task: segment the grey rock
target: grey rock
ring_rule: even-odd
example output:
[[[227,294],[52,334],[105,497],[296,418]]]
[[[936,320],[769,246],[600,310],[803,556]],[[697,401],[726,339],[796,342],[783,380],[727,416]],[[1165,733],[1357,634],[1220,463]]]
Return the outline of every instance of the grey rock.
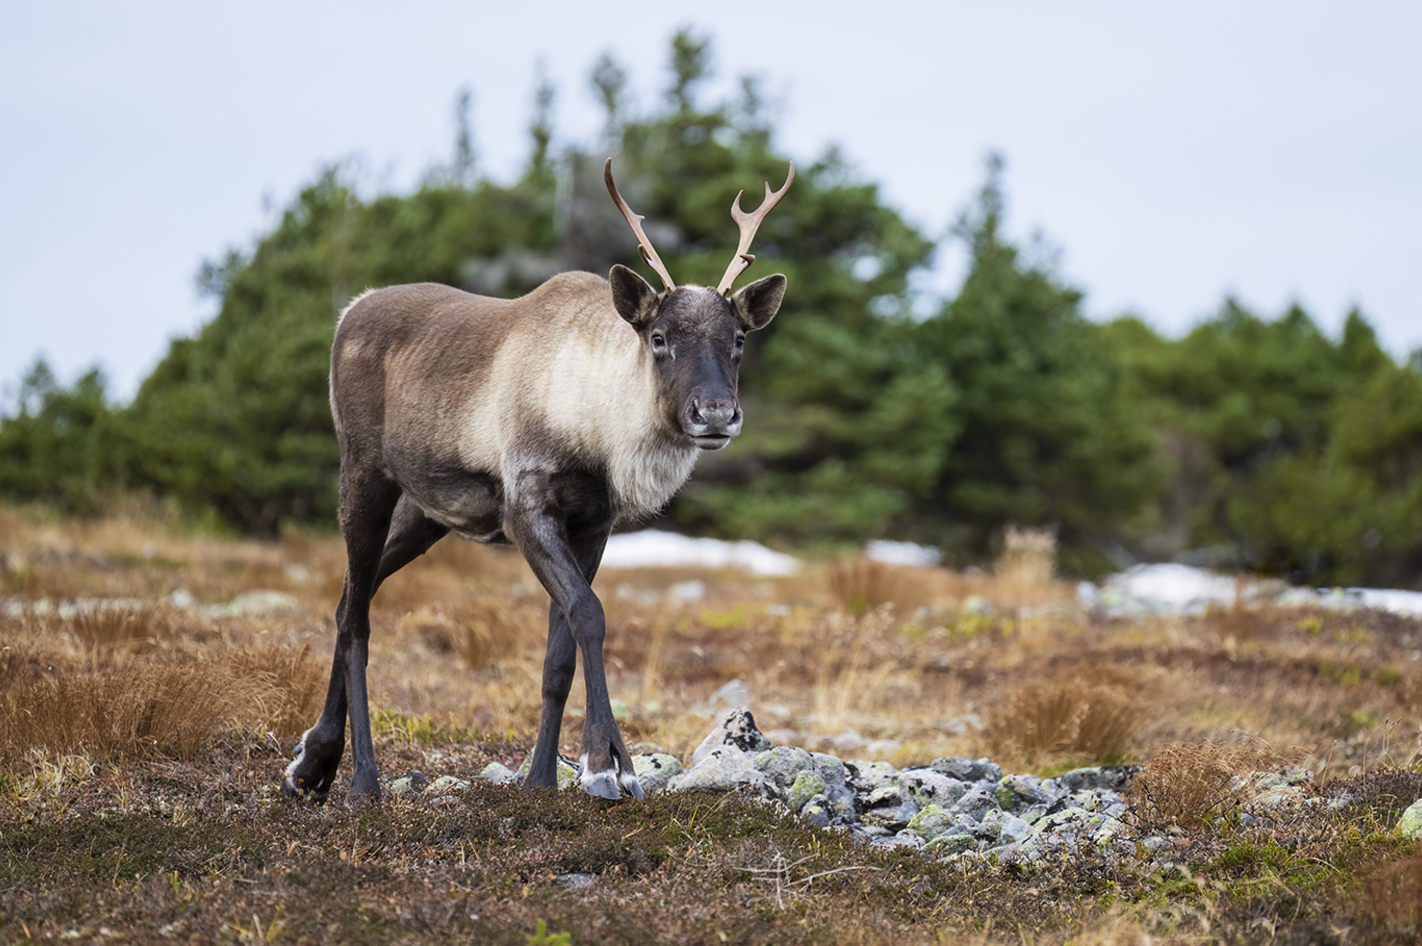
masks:
[[[1405,836],[1413,838],[1422,838],[1422,799],[1418,799],[1403,812],[1396,829]]]
[[[940,837],[956,826],[956,816],[938,805],[930,804],[920,809],[908,823],[906,829],[927,841]]]
[[[864,801],[860,819],[864,823],[894,830],[904,829],[918,812],[917,805],[910,799],[904,798],[902,791],[897,785],[885,785],[871,793]]]
[[[519,778],[519,774],[498,762],[492,762],[480,772],[480,778],[495,784],[509,784],[517,782]]]
[[[435,796],[446,795],[456,791],[462,791],[467,789],[472,785],[469,781],[457,778],[446,774],[431,782],[420,793]]]
[[[411,769],[406,775],[391,782],[389,789],[390,794],[397,797],[407,795],[417,794],[430,785],[430,779],[420,771]]]
[[[792,811],[799,812],[810,799],[817,796],[827,797],[826,793],[829,787],[821,776],[814,769],[799,772],[789,790],[787,802]]]
[[[944,757],[933,761],[929,767],[961,781],[972,783],[984,781],[999,781],[1003,774],[1000,766],[990,762],[987,757],[974,760],[958,757]]]
[[[670,779],[668,786],[669,791],[687,791],[694,790],[723,791],[745,786],[758,788],[766,783],[765,776],[755,768],[752,756],[730,745],[718,745],[710,749],[692,769]]]
[[[592,885],[596,879],[596,875],[589,873],[576,872],[563,874],[554,878],[553,883],[558,886],[567,889],[580,889]]]
[[[1054,780],[1070,794],[1085,790],[1109,790],[1115,792],[1124,791],[1139,770],[1141,766],[1131,765],[1129,766],[1100,766],[1075,769],[1058,776]]]
[[[937,837],[927,843],[924,849],[928,852],[940,856],[945,856],[978,850],[978,841],[969,834],[945,834]]]
[[[949,807],[958,802],[970,789],[969,784],[947,775],[933,768],[912,768],[901,771],[896,779],[896,783],[901,786],[906,796],[913,799],[918,806],[935,805]]]
[[[899,773],[894,766],[886,762],[860,762],[846,764],[848,784],[859,794],[867,795],[880,787],[894,781]]]
[[[822,794],[810,798],[800,810],[801,816],[814,825],[821,827],[828,827],[835,819],[835,813],[832,805],[827,797]]]
[[[814,756],[802,748],[786,746],[781,746],[762,752],[755,756],[754,764],[770,781],[781,788],[788,789],[803,771],[815,768]]]
[[[994,793],[983,789],[975,788],[963,795],[952,807],[955,812],[966,815],[976,821],[982,821],[989,812],[1000,811],[1000,803]]]
[[[642,753],[632,757],[634,773],[644,791],[649,794],[665,790],[672,779],[685,771],[678,758],[665,753]]]
[[[693,769],[714,749],[721,746],[731,746],[745,753],[756,753],[771,749],[771,744],[757,728],[752,713],[745,707],[737,707],[724,714],[716,727],[692,753]]]

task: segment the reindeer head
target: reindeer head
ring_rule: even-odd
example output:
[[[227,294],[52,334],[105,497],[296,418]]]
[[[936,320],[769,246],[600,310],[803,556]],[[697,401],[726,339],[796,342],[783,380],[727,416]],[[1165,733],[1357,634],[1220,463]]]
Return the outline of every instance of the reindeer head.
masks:
[[[609,158],[604,174],[608,190],[638,238],[641,256],[662,279],[666,290],[658,292],[638,274],[624,265],[614,265],[609,276],[615,309],[638,333],[651,358],[659,383],[661,401],[668,424],[703,449],[721,449],[740,433],[743,415],[737,397],[737,377],[746,334],[767,325],[778,311],[786,289],[787,279],[780,273],[762,278],[731,295],[730,290],[736,278],[755,260],[748,248],[760,223],[788,190],[794,176],[793,162],[783,188],[773,194],[767,182],[765,199],[755,213],[747,214],[740,209],[740,193],[733,204],[732,216],[741,229],[738,250],[716,290],[698,286],[677,287],[640,226],[641,217],[632,212],[614,186]]]

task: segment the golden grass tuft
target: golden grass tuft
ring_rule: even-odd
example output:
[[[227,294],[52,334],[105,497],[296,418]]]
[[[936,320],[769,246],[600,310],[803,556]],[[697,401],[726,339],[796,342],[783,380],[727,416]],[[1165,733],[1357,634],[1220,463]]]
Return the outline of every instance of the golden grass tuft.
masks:
[[[1304,754],[1298,750],[1279,750],[1258,738],[1247,738],[1237,742],[1165,745],[1137,774],[1128,792],[1141,821],[1149,824],[1165,822],[1186,826],[1196,826],[1227,815],[1245,799],[1250,787],[1235,778],[1255,772],[1272,770],[1298,763]]]
[[[507,598],[481,597],[469,599],[451,611],[436,607],[423,607],[405,616],[400,623],[400,632],[415,634],[436,653],[455,654],[468,669],[482,669],[530,648],[536,648],[546,635],[546,610],[530,603],[510,603]]]
[[[9,652],[18,658],[0,663],[7,690],[0,704],[0,756],[17,757],[38,748],[54,754],[87,753],[98,758],[188,758],[223,732],[296,734],[317,713],[324,688],[324,673],[306,646],[280,645],[252,646],[212,657],[183,654],[161,662],[128,664],[92,670],[48,666],[10,644]]]
[[[1029,528],[1007,525],[1002,534],[1003,548],[993,566],[1000,606],[1016,608],[1050,598],[1053,592],[1052,588],[1056,539],[1054,530],[1047,528]]]
[[[1359,918],[1370,942],[1391,943],[1416,943],[1422,924],[1422,847],[1418,847],[1408,856],[1379,865],[1361,874],[1358,880],[1352,914]]]
[[[1011,687],[1003,701],[988,713],[982,734],[990,757],[1038,766],[1056,760],[1087,764],[1116,764],[1126,760],[1134,749],[1143,722],[1141,705],[1121,689],[1108,683],[1075,681],[1026,683]]]

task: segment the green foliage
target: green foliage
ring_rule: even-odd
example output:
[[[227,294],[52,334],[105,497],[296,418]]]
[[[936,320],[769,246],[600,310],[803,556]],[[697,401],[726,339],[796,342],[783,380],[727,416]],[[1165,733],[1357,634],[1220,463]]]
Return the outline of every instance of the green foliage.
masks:
[[[0,421],[0,495],[23,500],[51,502],[69,511],[91,512],[96,509],[102,484],[113,480],[109,450],[112,441],[114,418],[105,390],[105,381],[100,371],[92,368],[69,388],[60,386],[46,361],[37,360],[21,381],[16,415]]]
[[[782,271],[791,285],[781,315],[748,344],[741,380],[747,431],[729,450],[707,456],[666,514],[686,530],[801,545],[893,536],[934,543],[959,562],[984,556],[1007,523],[1057,528],[1063,566],[1089,572],[1109,565],[1105,552],[1158,559],[1205,547],[1207,560],[1318,581],[1417,584],[1422,567],[1422,372],[1389,359],[1359,312],[1333,341],[1297,306],[1271,322],[1228,299],[1218,315],[1174,342],[1129,317],[1099,326],[1083,318],[1079,291],[1005,237],[1001,159],[990,157],[985,184],[955,229],[971,250],[971,269],[959,293],[923,322],[911,316],[909,276],[929,261],[935,245],[901,217],[835,148],[798,169],[793,193],[760,228],[750,277]],[[557,271],[635,261],[634,240],[602,189],[602,159],[614,153],[619,181],[678,283],[716,285],[730,258],[736,232],[727,212],[740,190],[747,210],[760,202],[760,180],[779,186],[786,174],[757,81],[745,78],[734,101],[702,102],[714,59],[708,38],[683,30],[670,42],[669,81],[657,109],[638,116],[628,108],[627,71],[604,54],[589,81],[607,116],[598,146],[555,148],[552,84],[539,80],[527,167],[516,183],[504,186],[479,176],[467,89],[456,96],[454,153],[412,193],[362,196],[348,167],[331,166],[297,194],[270,232],[249,249],[231,250],[201,268],[198,287],[221,300],[219,314],[191,338],[177,339],[128,407],[110,406],[97,371],[64,389],[41,362],[23,380],[16,416],[0,418],[0,495],[92,513],[111,489],[150,489],[247,532],[272,535],[289,524],[334,521],[338,459],[325,388],[336,315],[365,287],[429,280],[505,297],[529,290]]]

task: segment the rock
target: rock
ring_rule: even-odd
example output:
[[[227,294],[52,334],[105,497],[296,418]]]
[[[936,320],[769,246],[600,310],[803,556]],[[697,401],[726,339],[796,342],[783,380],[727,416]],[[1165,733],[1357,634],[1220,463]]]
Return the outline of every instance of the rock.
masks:
[[[1407,808],[1400,818],[1397,828],[1403,835],[1413,838],[1422,838],[1422,799],[1419,799]]]
[[[436,796],[446,795],[456,791],[462,791],[468,789],[472,785],[469,781],[457,778],[446,774],[431,782],[422,790],[421,794]]]
[[[800,810],[800,815],[812,824],[821,827],[827,827],[834,819],[835,813],[828,797],[822,794],[810,798]]]
[[[966,815],[975,821],[982,821],[988,813],[1000,810],[1000,804],[994,793],[981,789],[973,789],[967,793],[955,803],[952,810],[958,813]]]
[[[578,889],[590,886],[596,881],[596,875],[590,873],[577,872],[563,874],[554,878],[553,883],[558,886],[567,889]]]
[[[859,794],[867,795],[879,787],[893,782],[898,773],[894,766],[886,762],[865,762],[861,761],[845,764],[847,783]]]
[[[930,804],[920,809],[907,825],[907,829],[927,841],[931,841],[945,834],[957,824],[956,816],[936,804]]]
[[[756,767],[765,774],[766,778],[779,787],[788,790],[802,772],[815,769],[815,759],[810,753],[799,747],[781,746],[759,753],[754,760]]]
[[[1055,782],[1069,793],[1090,789],[1102,789],[1118,792],[1125,790],[1141,766],[1131,765],[1129,766],[1102,766],[1081,768],[1070,771],[1056,777]]]
[[[825,781],[816,771],[806,770],[799,773],[789,790],[788,797],[788,806],[794,811],[798,813],[811,798],[817,796],[825,796],[828,788]]]
[[[760,787],[766,782],[765,777],[755,766],[751,756],[732,745],[719,745],[710,749],[692,769],[670,779],[668,786],[668,791],[689,791],[693,790],[722,791],[744,786]]]
[[[970,785],[933,768],[910,768],[900,772],[895,781],[918,806],[936,805],[946,808],[955,804],[969,791]]]
[[[977,840],[969,834],[945,834],[937,837],[927,843],[925,850],[938,856],[947,856],[977,850],[978,846]]]
[[[492,762],[480,772],[480,778],[494,784],[511,784],[519,781],[519,774],[498,762]]]
[[[420,793],[431,784],[430,779],[418,770],[409,770],[406,775],[391,782],[389,788],[390,794],[396,797]]]
[[[975,760],[958,757],[945,757],[933,761],[929,767],[958,780],[971,783],[986,781],[998,782],[1002,777],[1001,767],[991,762],[986,757]]]
[[[726,713],[721,719],[717,726],[702,742],[692,754],[693,769],[714,749],[721,746],[731,746],[745,753],[754,753],[771,749],[771,744],[757,728],[752,714],[746,707],[739,707]]]
[[[906,799],[900,787],[893,784],[882,786],[871,793],[864,801],[860,819],[863,823],[893,830],[904,829],[918,812],[918,806],[910,799]]]
[[[643,790],[648,794],[665,790],[673,778],[683,773],[684,769],[679,760],[667,753],[645,753],[632,756],[634,772]]]
[[[1024,811],[1035,806],[1046,808],[1055,803],[1060,794],[1060,789],[1035,776],[1027,775],[1012,775],[1001,778],[994,792],[1003,810],[1015,812]]]

